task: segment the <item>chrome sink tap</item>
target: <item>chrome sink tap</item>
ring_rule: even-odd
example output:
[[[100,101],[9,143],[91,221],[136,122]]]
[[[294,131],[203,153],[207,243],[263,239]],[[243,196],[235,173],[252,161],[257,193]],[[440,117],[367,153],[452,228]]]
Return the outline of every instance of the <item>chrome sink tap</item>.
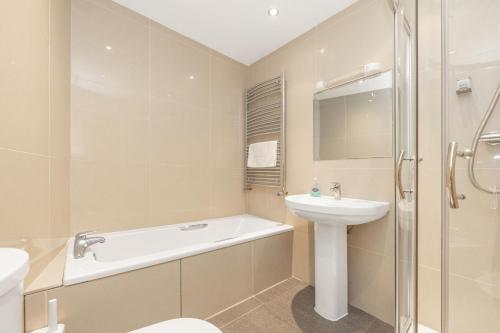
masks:
[[[87,237],[87,236],[95,233],[97,231],[86,231],[88,232],[83,232],[77,233],[75,236],[74,247],[74,259],[79,259],[84,257],[85,251],[87,248],[97,243],[104,243],[106,238],[97,236],[95,237]]]
[[[341,200],[341,184],[338,182],[332,182],[329,189],[333,196],[335,200]]]

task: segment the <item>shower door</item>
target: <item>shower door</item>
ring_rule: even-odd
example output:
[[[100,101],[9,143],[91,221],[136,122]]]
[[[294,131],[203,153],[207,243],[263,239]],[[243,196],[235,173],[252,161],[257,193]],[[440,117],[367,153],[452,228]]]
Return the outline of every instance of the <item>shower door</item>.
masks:
[[[500,332],[500,206],[500,106],[498,102],[500,85],[500,0],[443,0],[442,14],[443,100],[443,174],[445,181],[442,186],[448,191],[443,193],[442,296],[442,333]]]
[[[396,332],[405,333],[411,333],[416,332],[416,225],[417,176],[416,169],[417,145],[416,82],[416,0],[399,0],[395,6],[395,78],[396,144],[396,161],[395,172],[396,194],[396,322]]]

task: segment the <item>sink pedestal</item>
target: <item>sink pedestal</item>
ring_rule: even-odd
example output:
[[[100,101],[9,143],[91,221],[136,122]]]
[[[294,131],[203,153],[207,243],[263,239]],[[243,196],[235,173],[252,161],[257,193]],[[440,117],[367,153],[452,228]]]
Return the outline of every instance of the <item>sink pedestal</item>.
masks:
[[[389,210],[390,204],[386,202],[381,202],[346,198],[338,199],[327,196],[313,197],[307,194],[287,196],[285,200],[287,207],[298,217],[315,222],[315,311],[320,315],[328,320],[337,321],[348,314],[347,231],[347,225],[357,225],[377,220],[386,215]]]
[[[329,320],[335,321],[340,319],[348,314],[348,295],[347,262],[347,226],[342,224],[325,224],[315,222],[315,311],[323,317]]]

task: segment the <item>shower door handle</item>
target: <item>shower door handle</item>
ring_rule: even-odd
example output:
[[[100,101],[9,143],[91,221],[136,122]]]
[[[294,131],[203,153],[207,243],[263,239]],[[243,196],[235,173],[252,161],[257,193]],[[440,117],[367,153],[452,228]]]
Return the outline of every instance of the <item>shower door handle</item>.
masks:
[[[397,160],[396,167],[396,184],[399,194],[400,199],[406,199],[406,194],[411,193],[414,191],[410,189],[404,189],[402,182],[402,170],[403,162],[406,161],[411,161],[414,159],[412,158],[405,158],[406,151],[405,150],[401,150]]]
[[[456,177],[455,173],[456,165],[456,158],[458,153],[459,155],[458,148],[458,143],[454,141],[449,143],[447,155],[447,168],[448,166],[446,183],[449,197],[450,208],[454,209],[459,208],[458,200],[464,200],[465,196],[462,194],[457,194],[456,187]]]

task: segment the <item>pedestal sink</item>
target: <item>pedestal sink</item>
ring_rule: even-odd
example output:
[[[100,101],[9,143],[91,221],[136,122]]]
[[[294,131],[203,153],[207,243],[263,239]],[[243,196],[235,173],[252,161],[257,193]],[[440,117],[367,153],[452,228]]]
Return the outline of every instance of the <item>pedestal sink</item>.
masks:
[[[379,219],[386,215],[389,210],[389,203],[347,198],[337,199],[327,196],[313,197],[308,194],[287,196],[285,200],[288,208],[297,216],[315,222],[315,311],[323,317],[329,320],[335,321],[340,319],[348,314],[347,279],[347,225],[356,225],[371,222]]]

